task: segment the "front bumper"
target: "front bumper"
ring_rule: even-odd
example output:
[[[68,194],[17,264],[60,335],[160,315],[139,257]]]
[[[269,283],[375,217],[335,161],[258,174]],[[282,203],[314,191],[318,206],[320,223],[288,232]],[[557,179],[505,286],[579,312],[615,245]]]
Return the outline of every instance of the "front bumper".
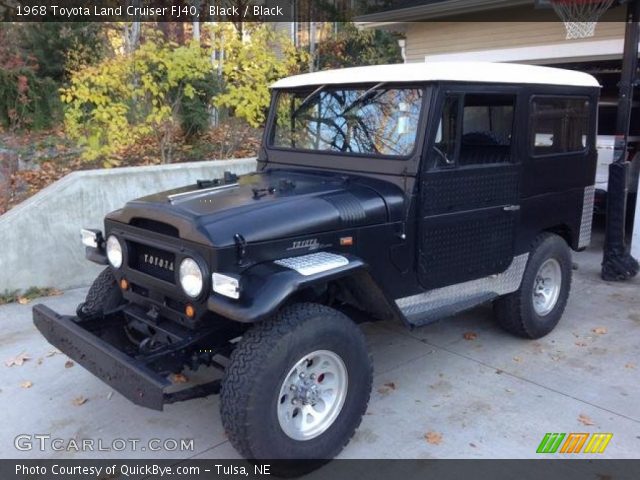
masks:
[[[172,397],[165,391],[172,383],[133,358],[125,354],[83,327],[76,317],[60,315],[51,309],[43,305],[36,305],[33,309],[33,319],[36,327],[51,344],[127,398],[138,405],[162,411],[164,403],[171,403]]]

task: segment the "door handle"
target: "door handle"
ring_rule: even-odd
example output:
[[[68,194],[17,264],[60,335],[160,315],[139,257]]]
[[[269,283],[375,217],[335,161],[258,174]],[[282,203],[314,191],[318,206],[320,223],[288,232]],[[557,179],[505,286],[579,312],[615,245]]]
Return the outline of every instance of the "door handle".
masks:
[[[504,206],[503,209],[505,211],[519,211],[520,209],[520,205],[507,205],[509,206]]]

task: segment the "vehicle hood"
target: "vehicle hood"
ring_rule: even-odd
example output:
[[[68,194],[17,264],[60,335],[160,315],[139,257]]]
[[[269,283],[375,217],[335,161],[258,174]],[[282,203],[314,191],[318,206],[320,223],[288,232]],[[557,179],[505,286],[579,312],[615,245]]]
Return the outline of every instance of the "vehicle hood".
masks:
[[[224,184],[201,188],[197,184],[147,196],[128,202],[123,209],[115,211],[107,216],[109,220],[141,226],[140,220],[150,220],[157,226],[169,225],[175,228],[181,238],[218,247],[233,245],[235,235],[239,234],[248,242],[258,242],[383,223],[390,220],[390,202],[396,206],[403,201],[402,190],[389,182],[358,176],[283,170],[270,170],[265,172],[241,176]]]

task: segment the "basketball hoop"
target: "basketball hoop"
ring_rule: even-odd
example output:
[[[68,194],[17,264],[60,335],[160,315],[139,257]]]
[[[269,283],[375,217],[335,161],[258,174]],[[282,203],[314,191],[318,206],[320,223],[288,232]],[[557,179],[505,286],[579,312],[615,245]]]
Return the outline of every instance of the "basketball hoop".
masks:
[[[595,33],[595,29],[599,19],[613,4],[614,0],[549,0],[549,3],[563,22],[566,29],[566,39],[572,39],[593,37]]]

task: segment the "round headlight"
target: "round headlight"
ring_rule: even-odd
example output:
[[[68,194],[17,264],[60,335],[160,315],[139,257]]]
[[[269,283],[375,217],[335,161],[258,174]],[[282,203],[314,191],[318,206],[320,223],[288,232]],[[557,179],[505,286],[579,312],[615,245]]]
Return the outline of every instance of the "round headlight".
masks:
[[[123,253],[122,246],[119,240],[114,236],[110,235],[107,240],[106,245],[106,249],[107,257],[111,265],[115,268],[120,268],[122,265],[123,257]]]
[[[196,261],[188,257],[181,261],[179,269],[179,277],[180,283],[185,293],[191,297],[197,297],[203,291],[203,273]]]

